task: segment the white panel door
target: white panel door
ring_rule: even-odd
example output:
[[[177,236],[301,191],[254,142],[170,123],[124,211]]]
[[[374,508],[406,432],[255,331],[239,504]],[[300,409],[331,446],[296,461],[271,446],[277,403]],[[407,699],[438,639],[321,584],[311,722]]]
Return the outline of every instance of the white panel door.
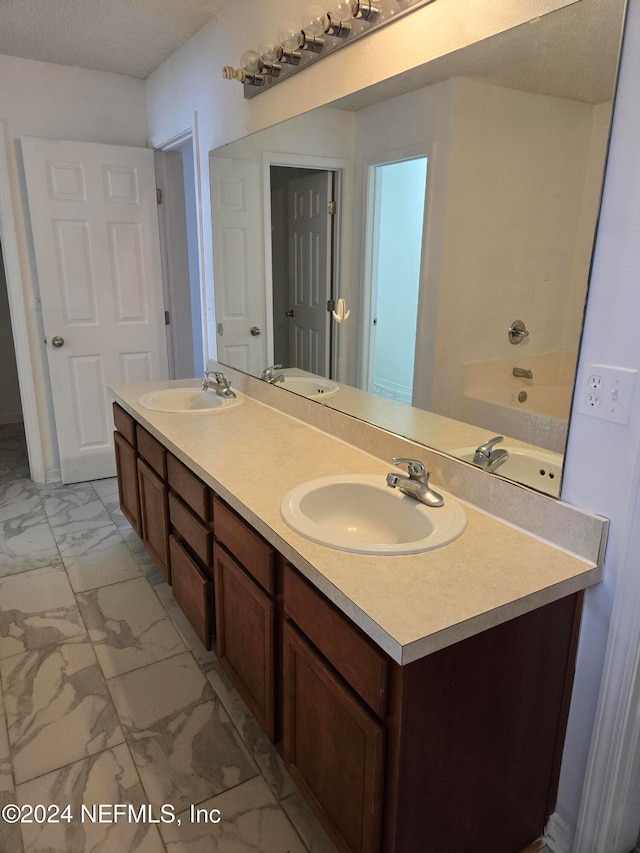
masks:
[[[289,237],[289,308],[291,365],[322,376],[330,376],[330,315],[327,310],[327,303],[331,296],[331,218],[327,209],[331,198],[332,173],[323,171],[319,171],[291,180],[288,185]]]
[[[261,165],[256,161],[211,157],[210,176],[213,226],[214,284],[218,361],[258,376],[267,365],[265,325],[266,317],[263,240],[262,235]]]
[[[153,151],[146,149],[25,137],[22,141],[28,200],[44,324],[62,476],[65,484],[112,476],[115,472],[111,409],[107,385],[163,379],[168,377]]]

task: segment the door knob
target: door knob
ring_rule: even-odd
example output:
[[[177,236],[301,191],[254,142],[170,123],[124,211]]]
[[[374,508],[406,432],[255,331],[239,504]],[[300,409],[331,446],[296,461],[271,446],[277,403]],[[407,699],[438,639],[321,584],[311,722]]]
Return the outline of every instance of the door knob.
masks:
[[[64,344],[64,338],[60,336],[54,336],[51,341],[52,346],[58,348],[62,347]]]
[[[285,316],[290,317],[294,317],[295,315],[295,314],[294,310],[288,310],[285,312]]]
[[[250,330],[250,334],[253,336],[259,336],[261,333],[261,329],[256,326],[252,326]]]

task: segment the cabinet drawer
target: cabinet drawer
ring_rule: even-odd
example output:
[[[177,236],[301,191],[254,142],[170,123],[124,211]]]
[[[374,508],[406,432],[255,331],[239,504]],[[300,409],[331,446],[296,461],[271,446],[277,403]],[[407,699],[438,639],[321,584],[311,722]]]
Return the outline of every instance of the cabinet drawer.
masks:
[[[388,663],[386,658],[359,629],[352,624],[289,564],[285,564],[284,577],[284,603],[285,611],[324,656],[378,716],[384,717],[387,703]]]
[[[149,465],[152,468],[165,480],[167,475],[166,466],[166,458],[167,454],[166,450],[161,443],[157,440],[139,424],[136,424],[137,446],[139,453]]]
[[[181,498],[188,507],[205,522],[210,522],[212,518],[212,502],[211,491],[208,486],[204,483],[176,458],[168,452],[167,457],[167,478],[170,486]]]
[[[267,592],[274,594],[274,549],[242,519],[221,500],[215,496],[214,501],[214,530],[216,538],[238,559],[243,566]]]
[[[169,515],[171,524],[175,532],[179,534],[192,549],[199,558],[208,566],[212,566],[212,553],[213,535],[210,529],[195,515],[185,505],[175,494],[169,492]]]
[[[213,585],[202,573],[175,537],[172,534],[169,538],[169,543],[172,572],[172,589],[174,597],[180,606],[201,641],[207,650],[211,650]]]
[[[114,402],[113,405],[113,416],[115,428],[129,443],[135,449],[137,445],[136,436],[136,422],[124,409]]]

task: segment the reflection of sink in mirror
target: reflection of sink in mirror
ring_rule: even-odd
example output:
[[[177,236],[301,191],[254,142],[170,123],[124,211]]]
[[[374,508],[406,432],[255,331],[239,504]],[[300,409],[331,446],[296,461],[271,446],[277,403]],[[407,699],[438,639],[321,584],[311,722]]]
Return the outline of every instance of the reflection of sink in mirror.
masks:
[[[448,544],[461,535],[466,526],[466,515],[461,505],[451,496],[446,495],[443,507],[429,507],[387,486],[384,474],[376,475],[339,475],[311,480],[296,487],[286,495],[281,504],[281,517],[293,530],[312,541],[340,550],[369,554],[397,555],[433,550]]]
[[[282,371],[284,377],[284,381],[277,383],[283,388],[311,399],[319,399],[335,394],[339,389],[339,385],[331,380],[311,374],[305,374],[301,371],[290,372],[287,370]]]
[[[495,473],[555,496],[559,495],[563,458],[562,454],[541,450],[515,447],[501,444],[498,447],[506,449],[510,457],[496,469]],[[471,447],[465,447],[452,450],[451,454],[468,462],[473,462],[475,449]]]
[[[162,412],[181,413],[200,413],[225,410],[241,403],[243,398],[236,392],[237,397],[225,398],[209,390],[205,391],[199,388],[178,388],[168,389],[152,392],[142,396],[139,401],[140,405],[148,409]]]

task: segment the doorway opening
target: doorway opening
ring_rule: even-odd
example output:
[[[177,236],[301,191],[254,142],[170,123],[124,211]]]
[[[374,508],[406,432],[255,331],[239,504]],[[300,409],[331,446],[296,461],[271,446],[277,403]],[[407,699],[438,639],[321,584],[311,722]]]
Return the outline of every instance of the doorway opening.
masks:
[[[270,165],[273,344],[274,362],[287,367],[294,367],[321,376],[333,378],[335,345],[331,311],[334,299],[335,259],[334,253],[335,173],[331,170]]]
[[[368,352],[365,344],[365,362],[369,367],[366,389],[373,393],[409,404],[413,403],[414,368],[416,357],[416,342],[427,181],[427,156],[371,165],[369,171],[365,293],[369,293],[368,332]]]
[[[200,272],[195,164],[192,134],[186,134],[156,152],[156,172],[159,191],[159,215],[166,312],[168,354],[170,378],[177,379],[203,375],[205,364],[202,293]]]

